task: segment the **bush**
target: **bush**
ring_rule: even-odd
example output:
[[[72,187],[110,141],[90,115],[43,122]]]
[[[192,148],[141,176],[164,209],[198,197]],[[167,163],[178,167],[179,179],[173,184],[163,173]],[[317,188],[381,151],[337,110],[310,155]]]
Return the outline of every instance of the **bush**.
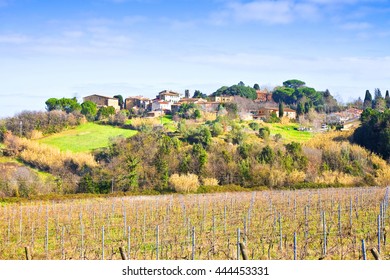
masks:
[[[255,122],[251,122],[249,125],[250,128],[255,131],[258,131],[260,127],[259,123]]]
[[[218,180],[214,178],[203,178],[202,181],[202,185],[205,186],[218,186],[219,184]]]
[[[267,127],[263,127],[259,129],[259,137],[266,140],[267,139],[269,138],[270,134],[270,129]]]
[[[176,192],[183,193],[196,192],[200,184],[199,183],[198,176],[194,174],[178,175],[180,174],[174,174],[170,176],[169,180],[169,184],[173,187]]]

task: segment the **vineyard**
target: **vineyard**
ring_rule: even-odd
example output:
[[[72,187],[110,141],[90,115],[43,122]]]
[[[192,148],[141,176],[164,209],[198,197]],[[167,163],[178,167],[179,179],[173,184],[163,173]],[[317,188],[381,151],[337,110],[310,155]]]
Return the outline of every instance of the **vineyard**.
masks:
[[[389,189],[372,187],[364,188],[282,191],[272,191],[194,195],[175,195],[77,200],[62,202],[32,202],[20,205],[7,205],[0,207],[0,259],[26,259],[27,251],[31,258],[41,260],[48,259],[63,260],[73,259],[102,260],[121,259],[120,248],[127,259],[147,260],[152,259],[162,259],[175,260],[179,259],[226,260],[241,258],[239,243],[245,244],[248,259],[274,259],[281,260],[304,259],[332,259],[345,260],[374,259],[368,251],[374,247],[382,259],[390,259],[390,247],[386,239],[386,234],[389,229],[388,203],[389,199]]]

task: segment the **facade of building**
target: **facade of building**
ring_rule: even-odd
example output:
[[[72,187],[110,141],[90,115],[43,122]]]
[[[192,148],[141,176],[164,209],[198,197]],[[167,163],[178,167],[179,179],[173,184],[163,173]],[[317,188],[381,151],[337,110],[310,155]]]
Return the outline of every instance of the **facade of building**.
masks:
[[[211,102],[228,103],[230,103],[234,101],[234,96],[228,96],[222,95],[220,96],[211,96],[210,99]]]
[[[152,101],[148,98],[141,96],[136,96],[132,97],[127,97],[125,100],[125,107],[126,109],[130,109],[135,107],[145,109],[147,109],[148,106],[151,102]]]
[[[260,102],[273,102],[272,95],[272,93],[269,93],[267,89],[262,89],[264,90],[256,90],[257,98],[255,101]]]
[[[114,107],[116,111],[119,111],[120,110],[119,101],[117,98],[110,97],[94,94],[93,95],[87,96],[83,98],[83,102],[88,101],[94,102],[97,106],[98,108],[101,107],[111,106]]]
[[[156,99],[152,101],[151,108],[152,111],[170,111],[171,109],[171,103],[167,101],[163,101],[158,99]]]
[[[275,113],[278,118],[279,116],[279,109],[277,108],[263,108],[259,109],[258,113],[255,117],[264,119],[270,117],[272,113]],[[283,110],[284,114],[283,115],[284,117],[288,117],[290,119],[295,119],[296,117],[296,111],[289,108],[284,108]]]
[[[171,104],[176,103],[180,101],[180,94],[172,91],[164,90],[158,94],[157,98],[164,101],[170,102]]]

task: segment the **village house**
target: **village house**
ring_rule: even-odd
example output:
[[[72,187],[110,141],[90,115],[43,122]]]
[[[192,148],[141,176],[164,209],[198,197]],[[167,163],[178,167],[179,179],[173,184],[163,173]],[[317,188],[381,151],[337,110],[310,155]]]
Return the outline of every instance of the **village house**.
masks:
[[[120,110],[119,101],[117,98],[110,97],[94,94],[93,95],[87,96],[83,98],[83,101],[90,101],[96,104],[98,108],[102,107],[106,107],[110,106],[114,107],[116,111],[119,111]]]
[[[151,111],[171,111],[171,104],[170,102],[157,99],[154,99],[151,104]]]
[[[176,103],[171,105],[171,110],[172,114],[176,113],[183,104],[198,104],[207,102],[207,100],[202,98],[181,98],[179,102]]]
[[[255,118],[266,119],[272,115],[272,113],[275,113],[278,118],[279,116],[279,109],[277,108],[261,108],[260,110],[259,108],[258,114],[253,117]],[[284,112],[283,117],[287,117],[290,119],[296,119],[296,111],[289,108],[284,108],[283,111]]]
[[[172,91],[166,90],[159,92],[157,99],[159,99],[165,101],[166,101],[172,104],[180,101],[180,94]]]
[[[273,102],[272,93],[271,93],[266,89],[262,89],[264,90],[256,90],[257,97],[255,101],[256,102]]]
[[[218,108],[220,104],[220,102],[213,102],[207,101],[205,102],[199,102],[198,105],[200,108],[202,110],[206,112],[211,112],[213,113],[218,111]]]
[[[211,102],[228,103],[230,103],[234,101],[234,96],[230,96],[222,95],[220,96],[211,96],[210,99]]]
[[[125,109],[138,108],[147,109],[148,106],[151,102],[152,101],[148,98],[141,96],[135,96],[133,97],[127,97],[125,100]]]

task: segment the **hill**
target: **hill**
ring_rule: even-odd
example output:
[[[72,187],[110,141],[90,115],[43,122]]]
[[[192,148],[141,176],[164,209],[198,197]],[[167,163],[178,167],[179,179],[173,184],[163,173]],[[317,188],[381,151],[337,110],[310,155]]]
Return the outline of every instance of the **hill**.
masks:
[[[138,132],[134,130],[120,128],[106,125],[101,125],[94,123],[85,123],[73,129],[68,130],[45,137],[38,140],[37,141],[41,143],[57,147],[62,151],[81,152],[85,152],[94,150],[100,148],[106,147],[110,144],[110,139],[121,136],[126,137],[130,137],[135,135]]]

